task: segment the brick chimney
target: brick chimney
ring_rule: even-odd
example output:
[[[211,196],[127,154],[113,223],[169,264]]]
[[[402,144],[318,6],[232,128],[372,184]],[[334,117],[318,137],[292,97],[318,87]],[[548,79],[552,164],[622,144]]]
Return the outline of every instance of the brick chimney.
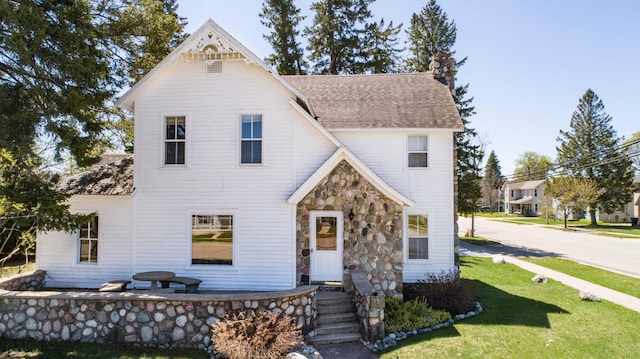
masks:
[[[455,89],[454,85],[455,67],[455,60],[449,56],[450,55],[444,52],[439,52],[433,58],[430,64],[430,72],[431,70],[435,79],[444,84],[449,86],[453,94]]]

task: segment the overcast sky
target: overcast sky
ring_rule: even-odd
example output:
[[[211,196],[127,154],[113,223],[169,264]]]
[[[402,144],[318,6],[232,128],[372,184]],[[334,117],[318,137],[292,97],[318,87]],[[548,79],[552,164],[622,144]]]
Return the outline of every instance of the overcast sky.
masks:
[[[456,58],[468,57],[467,63],[458,71],[458,84],[470,83],[469,94],[473,96],[477,114],[471,117],[471,125],[488,143],[487,154],[494,149],[501,165],[503,176],[512,174],[516,159],[521,152],[532,151],[555,158],[559,130],[568,130],[571,116],[584,92],[590,87],[603,100],[607,113],[613,117],[612,124],[620,136],[630,137],[632,133],[640,131],[640,119],[635,110],[640,104],[640,2],[632,0],[597,1],[593,0],[441,0],[437,2],[457,26]],[[187,31],[191,33],[211,18],[258,56],[264,58],[273,51],[261,35],[268,31],[260,22],[261,0],[179,0],[178,13],[188,19]],[[412,14],[421,12],[428,0],[377,0],[371,7],[375,18],[402,24],[405,30]],[[297,0],[296,4],[307,17],[303,25],[310,25],[313,15],[308,8],[312,1]],[[403,29],[401,35],[403,44],[406,37]]]

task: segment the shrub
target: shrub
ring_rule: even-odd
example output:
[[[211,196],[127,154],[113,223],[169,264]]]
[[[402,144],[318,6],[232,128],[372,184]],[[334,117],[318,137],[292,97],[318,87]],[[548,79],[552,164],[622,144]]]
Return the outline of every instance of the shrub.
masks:
[[[403,295],[406,300],[411,300],[417,298],[424,298],[433,309],[445,310],[453,316],[460,314],[466,313],[475,309],[475,304],[478,300],[478,296],[472,283],[459,277],[456,272],[443,272],[439,274],[428,274],[426,280],[421,280],[416,283],[406,283],[403,287]]]
[[[241,312],[230,316],[225,314],[225,318],[212,326],[214,335],[212,341],[217,351],[228,359],[243,359],[247,358],[266,359],[283,358],[297,345],[303,341],[300,325],[295,324],[294,319],[281,313],[277,314],[262,312],[255,314],[251,312]]]
[[[448,312],[441,310],[436,310],[429,307],[426,300],[422,299],[418,299],[402,302],[395,298],[386,297],[385,300],[385,331],[389,333],[402,330],[407,331],[431,326],[435,324],[440,323],[452,317]]]

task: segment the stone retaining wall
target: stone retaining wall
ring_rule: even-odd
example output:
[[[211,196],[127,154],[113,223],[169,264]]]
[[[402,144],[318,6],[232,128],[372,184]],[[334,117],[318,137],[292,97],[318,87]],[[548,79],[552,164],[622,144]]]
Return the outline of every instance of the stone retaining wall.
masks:
[[[316,297],[317,286],[306,286],[283,292],[261,292],[222,294],[154,294],[141,291],[116,293],[81,292],[17,291],[0,290],[0,336],[10,338],[33,338],[39,340],[52,340],[94,342],[124,342],[142,346],[210,349],[212,332],[211,325],[223,318],[226,313],[247,309],[255,311],[283,312],[295,318],[298,324],[302,324],[305,333],[316,327]]]
[[[19,274],[4,278],[0,278],[0,289],[11,291],[23,291],[30,290],[28,291],[38,290],[44,287],[46,272],[41,270],[36,271],[22,274]]]

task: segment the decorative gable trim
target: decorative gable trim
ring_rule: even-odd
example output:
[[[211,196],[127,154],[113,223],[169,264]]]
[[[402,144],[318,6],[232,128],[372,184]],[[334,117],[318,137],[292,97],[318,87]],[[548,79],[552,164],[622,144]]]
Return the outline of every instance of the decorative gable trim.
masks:
[[[248,64],[252,64],[262,68],[294,95],[294,99],[298,100],[305,105],[311,116],[316,117],[308,101],[307,97],[277,74],[273,69],[212,20],[209,19],[195,32],[190,36],[155,67],[116,101],[116,105],[129,111],[134,111],[137,94],[156,73],[165,67],[180,61],[202,61],[206,63],[211,62],[229,60],[243,60]]]
[[[401,205],[410,207],[416,204],[415,202],[395,189],[387,183],[365,164],[345,146],[341,146],[338,150],[321,165],[286,201],[290,204],[297,204],[326,176],[343,160],[350,164],[353,168],[391,200]]]

